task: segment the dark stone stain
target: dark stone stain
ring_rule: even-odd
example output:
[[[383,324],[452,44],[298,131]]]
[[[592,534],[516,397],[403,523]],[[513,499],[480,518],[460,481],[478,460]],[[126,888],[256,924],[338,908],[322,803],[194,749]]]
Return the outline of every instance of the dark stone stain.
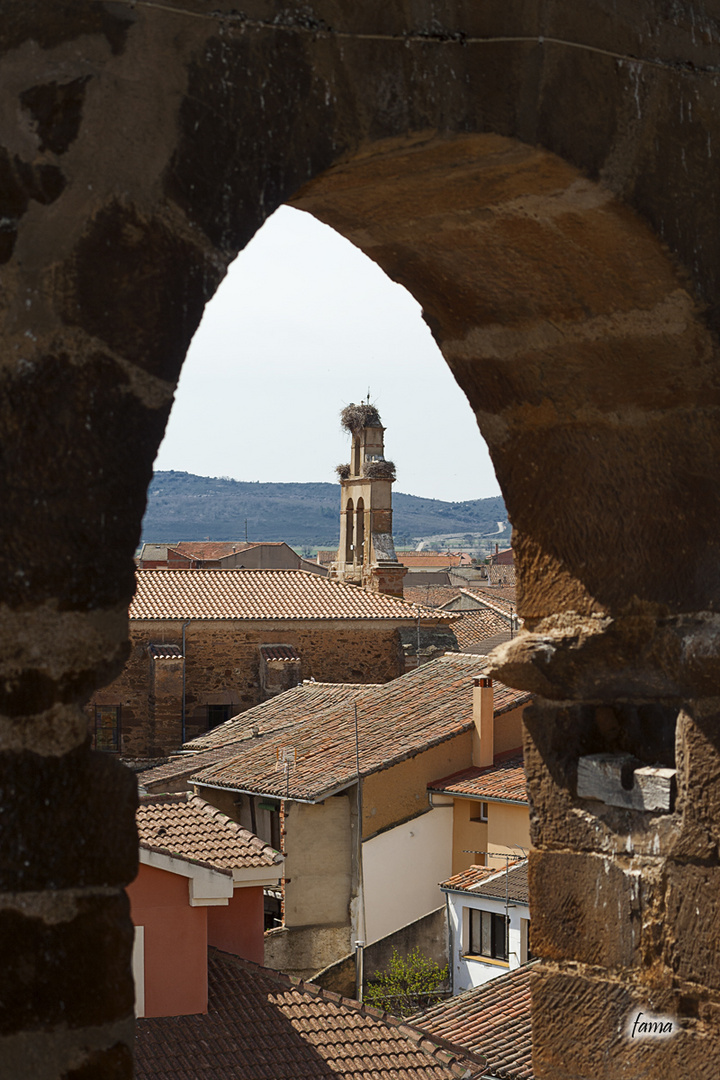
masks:
[[[110,1048],[91,1052],[82,1065],[63,1074],[60,1080],[131,1080],[133,1073],[133,1056],[130,1047],[122,1043],[116,1043]]]
[[[35,129],[40,140],[39,151],[49,150],[58,155],[63,154],[77,137],[80,125],[86,86],[90,76],[85,76],[61,85],[56,82],[34,86],[21,93],[20,100],[23,107],[29,111],[35,122]]]
[[[31,165],[23,161],[16,155],[11,158],[6,149],[0,148],[0,264],[5,263],[11,258],[14,249],[19,223],[31,199],[48,206],[60,196],[66,185],[65,177],[57,166],[48,164]]]
[[[0,502],[6,522],[24,520],[30,523],[22,538],[9,536],[0,550],[0,587],[9,605],[24,606],[31,592],[36,603],[55,596],[62,609],[91,609],[128,601],[134,590],[134,566],[131,555],[138,541],[153,461],[170,409],[149,410],[129,392],[127,376],[113,359],[98,352],[79,363],[60,351],[26,364],[0,387],[0,411],[5,435],[0,447]]]
[[[201,319],[205,303],[214,292],[220,280],[220,272],[197,247],[177,236],[159,218],[143,218],[132,208],[113,202],[99,212],[89,225],[65,269],[66,286],[63,316],[67,324],[78,326],[120,355],[160,378],[175,381],[193,335]]]
[[[137,785],[133,774],[107,754],[91,752],[85,745],[61,757],[43,756],[29,752],[0,754],[0,798],[2,825],[0,832],[0,886],[3,891],[13,892],[102,886],[119,887],[128,884],[136,876],[138,855],[134,818],[137,801]],[[88,815],[84,809],[93,804],[103,807],[102,813]]]
[[[136,15],[125,4],[99,3],[79,5],[68,0],[44,6],[41,19],[36,8],[23,0],[9,0],[3,4],[0,34],[0,51],[4,52],[17,48],[28,40],[35,41],[43,49],[52,49],[67,41],[72,41],[83,35],[101,34],[106,38],[114,55],[121,55],[125,48],[128,32],[136,20]]]
[[[134,987],[127,959],[133,942],[127,898],[121,893],[114,897],[95,897],[78,900],[78,914],[70,921],[51,924],[7,908],[0,913],[0,937],[5,977],[0,988],[0,1034],[7,1035],[29,1028],[49,1028],[60,1025],[73,1029],[104,1024],[119,1016],[132,1014]],[[96,983],[98,969],[103,971],[104,993],[98,993]]]
[[[180,140],[165,179],[166,192],[219,249],[234,252],[245,246],[264,219],[313,175],[330,166],[340,149],[332,145],[332,132],[335,125],[334,106],[324,102],[324,85],[314,79],[311,64],[293,33],[278,31],[271,40],[257,41],[212,39],[207,43],[202,61],[189,66],[187,92],[180,111]]]

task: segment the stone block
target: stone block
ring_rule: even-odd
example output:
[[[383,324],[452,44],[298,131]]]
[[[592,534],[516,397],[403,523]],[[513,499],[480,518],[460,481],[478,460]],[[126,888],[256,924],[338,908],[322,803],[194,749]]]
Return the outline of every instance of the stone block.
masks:
[[[667,868],[665,906],[666,931],[662,942],[664,962],[679,979],[699,983],[716,990],[720,990],[720,867],[678,863],[669,863]]]
[[[136,876],[138,853],[135,813],[137,802],[137,784],[133,773],[107,755],[91,752],[86,745],[60,757],[46,757],[28,752],[0,754],[0,890],[16,893],[48,888],[55,889],[126,885]]]
[[[62,1026],[75,1028],[99,1026],[132,1013],[134,1000],[134,987],[130,965],[133,933],[127,897],[121,892],[112,895],[74,894],[57,893],[54,897],[16,897],[15,906],[0,908],[0,952],[3,957],[3,978],[0,990],[0,1035],[7,1035],[29,1029]]]
[[[550,960],[571,960],[612,968],[630,967],[639,961],[642,931],[642,907],[652,880],[646,869],[646,876],[642,879],[640,868],[624,867],[610,857],[566,852],[533,852],[530,856],[530,891],[532,910],[532,947],[534,953]]]
[[[691,1077],[695,1080],[715,1080],[720,1073],[720,1003],[697,988],[679,990],[651,988],[636,984],[608,979],[582,969],[565,970],[538,964],[531,977],[533,1047],[533,1073],[536,1080],[628,1080],[642,1077],[648,1080],[678,1080],[682,1077]],[[631,1035],[633,1022],[639,1014],[667,1017],[673,1024],[672,1034],[663,1038],[644,1038]]]

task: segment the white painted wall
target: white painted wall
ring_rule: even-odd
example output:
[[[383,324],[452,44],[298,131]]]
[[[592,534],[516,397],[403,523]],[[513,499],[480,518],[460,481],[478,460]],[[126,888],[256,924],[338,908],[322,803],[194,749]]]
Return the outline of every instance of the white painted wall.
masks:
[[[450,877],[452,861],[452,812],[441,806],[362,843],[365,899],[366,940],[369,944],[440,907],[444,899],[438,884]]]
[[[491,980],[527,962],[526,944],[523,940],[522,920],[530,920],[528,905],[511,903],[507,911],[509,918],[508,950],[509,960],[507,964],[470,958],[466,955],[469,939],[469,911],[470,907],[505,915],[505,902],[474,896],[468,892],[448,892],[449,904],[449,915],[452,937],[452,965],[453,993],[457,994]]]

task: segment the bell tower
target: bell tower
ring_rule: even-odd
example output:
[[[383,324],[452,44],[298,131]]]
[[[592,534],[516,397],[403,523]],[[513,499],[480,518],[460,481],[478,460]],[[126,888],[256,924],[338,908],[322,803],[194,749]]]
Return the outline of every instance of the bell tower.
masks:
[[[406,570],[397,560],[392,537],[392,485],[395,480],[395,465],[384,458],[384,430],[377,410],[369,401],[364,404],[349,404],[341,413],[342,426],[352,435],[351,462],[337,467],[341,488],[340,543],[333,576],[387,594],[401,597],[403,593],[403,580]]]

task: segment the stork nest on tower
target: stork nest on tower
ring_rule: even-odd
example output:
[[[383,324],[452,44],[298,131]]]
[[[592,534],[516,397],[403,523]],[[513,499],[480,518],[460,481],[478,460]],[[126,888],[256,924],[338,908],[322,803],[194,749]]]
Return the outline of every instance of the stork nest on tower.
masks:
[[[351,467],[349,463],[344,463],[336,466],[335,470],[340,480],[348,479],[351,473]]]
[[[381,479],[396,480],[396,468],[394,462],[385,460],[363,462],[362,473],[364,477],[374,479]]]
[[[382,427],[378,410],[375,406],[365,403],[357,404],[351,403],[340,412],[341,425],[352,434],[358,434],[364,427]]]

